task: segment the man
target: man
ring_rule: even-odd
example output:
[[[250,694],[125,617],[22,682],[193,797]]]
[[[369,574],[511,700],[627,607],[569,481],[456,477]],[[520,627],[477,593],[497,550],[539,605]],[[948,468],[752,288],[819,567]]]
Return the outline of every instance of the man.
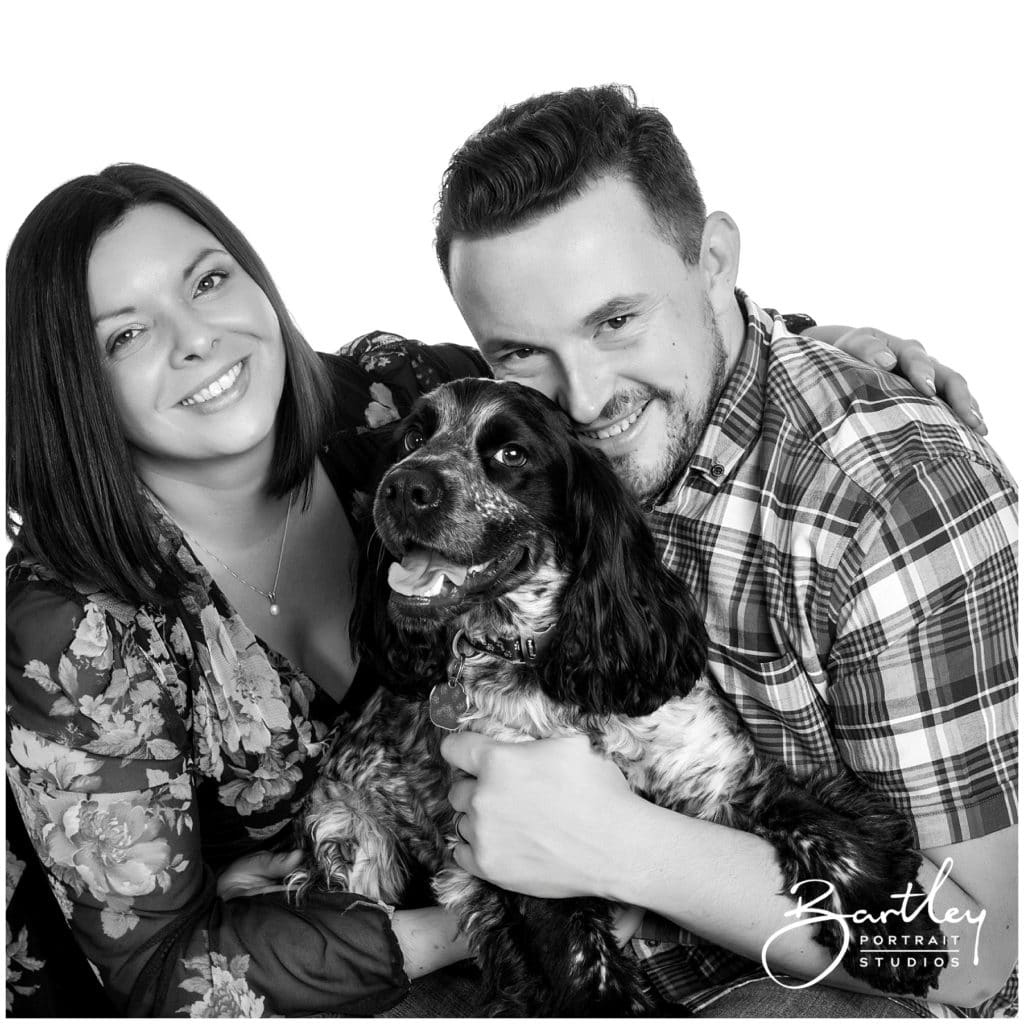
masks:
[[[455,300],[495,376],[535,387],[563,406],[582,438],[606,454],[647,511],[667,563],[684,577],[706,613],[711,645],[708,671],[765,752],[805,775],[814,767],[845,765],[912,817],[924,859],[919,879],[957,955],[942,972],[935,1002],[995,1012],[1014,1002],[1016,946],[1016,638],[1015,485],[991,449],[936,403],[822,345],[793,340],[783,324],[736,290],[740,233],[727,213],[707,214],[688,158],[662,114],[638,107],[628,90],[607,87],[540,96],[503,111],[457,152],[445,177],[437,225],[437,254]],[[662,993],[708,1015],[928,1016],[923,1002],[883,999],[836,968],[812,988],[783,988],[756,967],[761,958],[792,987],[826,972],[832,957],[800,927],[772,937],[793,920],[771,846],[756,837],[655,807],[630,793],[616,769],[577,739],[504,746],[469,732],[445,739],[444,755],[470,775],[451,790],[452,805],[464,813],[456,861],[501,886],[539,896],[596,895],[655,912],[683,930],[684,945],[634,942]]]

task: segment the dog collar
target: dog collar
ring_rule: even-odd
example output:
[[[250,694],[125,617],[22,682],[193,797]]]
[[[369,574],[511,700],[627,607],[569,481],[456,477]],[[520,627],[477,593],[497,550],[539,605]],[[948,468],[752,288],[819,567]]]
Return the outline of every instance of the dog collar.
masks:
[[[477,654],[486,654],[499,657],[514,663],[532,665],[546,654],[554,635],[554,623],[546,630],[539,633],[524,633],[510,638],[470,637],[461,629],[453,638],[453,652],[458,656],[464,658]]]
[[[428,700],[428,712],[431,722],[440,729],[452,732],[462,730],[462,717],[470,711],[470,698],[461,679],[467,659],[488,655],[496,656],[517,664],[533,664],[546,653],[554,633],[554,624],[542,633],[521,634],[514,638],[471,638],[462,630],[457,631],[452,640],[452,652],[457,661],[446,682],[435,685],[431,690]]]

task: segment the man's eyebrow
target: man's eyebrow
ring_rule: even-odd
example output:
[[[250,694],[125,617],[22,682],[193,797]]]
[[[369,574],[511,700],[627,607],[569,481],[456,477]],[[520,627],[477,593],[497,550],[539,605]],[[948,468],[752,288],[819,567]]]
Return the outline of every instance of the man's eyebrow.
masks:
[[[610,319],[635,311],[638,305],[642,303],[646,296],[641,293],[617,296],[601,304],[583,318],[581,325],[586,328],[593,328]]]
[[[483,338],[478,344],[481,349],[486,349],[490,351],[495,351],[508,348],[515,348],[534,347],[528,342],[499,336]]]
[[[201,262],[209,256],[214,254],[229,255],[224,249],[208,247],[199,251],[182,272],[182,280],[186,281]],[[137,313],[137,307],[127,306],[95,317],[92,326],[97,327],[101,322],[124,315]]]

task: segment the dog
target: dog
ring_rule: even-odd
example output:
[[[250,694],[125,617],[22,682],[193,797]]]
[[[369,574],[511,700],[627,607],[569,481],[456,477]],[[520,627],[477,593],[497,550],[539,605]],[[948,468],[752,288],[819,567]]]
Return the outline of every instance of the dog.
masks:
[[[835,886],[829,909],[837,914],[894,912],[889,894],[913,890],[920,859],[908,820],[849,775],[816,774],[797,782],[782,765],[758,755],[751,738],[704,675],[708,635],[686,586],[664,567],[641,513],[604,458],[575,437],[564,414],[539,393],[512,383],[467,379],[442,386],[420,400],[394,433],[394,464],[381,479],[374,502],[375,546],[368,564],[369,642],[365,656],[384,651],[380,672],[389,683],[345,734],[301,816],[310,862],[294,883],[353,890],[394,905],[418,870],[427,871],[439,902],[454,912],[482,969],[488,1012],[507,1016],[624,1016],[663,1013],[634,958],[620,949],[612,928],[612,906],[599,899],[542,900],[504,891],[457,868],[450,858],[458,823],[446,798],[453,774],[437,751],[445,729],[473,729],[503,742],[582,734],[619,767],[632,789],[657,805],[760,835],[774,846],[786,888],[814,878]],[[922,966],[860,966],[858,952],[877,935],[888,944],[888,926],[850,923],[852,940],[842,966],[879,989],[925,995],[937,982],[941,956]],[[834,920],[820,923],[815,938],[836,957],[843,938]],[[898,922],[899,934],[939,935],[938,927],[922,913],[913,923]]]

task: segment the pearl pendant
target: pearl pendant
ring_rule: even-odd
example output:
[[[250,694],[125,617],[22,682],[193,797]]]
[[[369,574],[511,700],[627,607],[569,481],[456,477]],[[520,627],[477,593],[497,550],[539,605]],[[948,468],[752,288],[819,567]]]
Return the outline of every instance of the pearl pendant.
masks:
[[[276,617],[279,613],[280,609],[278,604],[272,600],[269,609],[269,614]]]

